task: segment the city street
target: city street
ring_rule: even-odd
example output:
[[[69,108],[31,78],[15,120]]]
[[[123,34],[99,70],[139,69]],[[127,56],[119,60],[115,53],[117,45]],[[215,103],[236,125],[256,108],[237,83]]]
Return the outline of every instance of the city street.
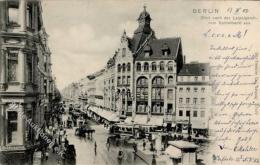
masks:
[[[112,143],[109,149],[107,148],[106,143],[108,135],[108,130],[107,130],[101,125],[95,123],[91,121],[88,121],[91,123],[91,127],[96,130],[95,131],[94,135],[93,133],[93,138],[83,138],[76,136],[75,137],[75,132],[76,126],[72,129],[66,129],[67,135],[67,137],[69,141],[69,143],[75,145],[76,153],[76,165],[86,165],[86,161],[88,165],[115,165],[120,164],[117,160],[117,156],[119,151],[119,147],[115,146]],[[145,164],[138,156],[134,161],[133,148],[130,146],[123,146],[122,149],[124,151],[125,155],[123,162],[121,164],[124,165],[145,165]],[[49,160],[45,161],[44,165],[53,165],[54,163],[58,164],[58,158],[56,154],[50,153]],[[97,145],[97,155],[95,155],[94,149],[94,145],[95,141]],[[66,119],[66,116],[64,116],[63,119]],[[72,164],[70,163],[65,163],[67,165],[68,164]],[[64,164],[64,163],[60,163],[60,164]]]

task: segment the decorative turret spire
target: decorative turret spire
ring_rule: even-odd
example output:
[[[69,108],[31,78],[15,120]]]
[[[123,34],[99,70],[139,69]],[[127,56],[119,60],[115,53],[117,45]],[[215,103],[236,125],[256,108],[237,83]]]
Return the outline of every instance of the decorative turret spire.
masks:
[[[146,5],[143,6],[143,10],[140,14],[137,20],[139,24],[138,28],[134,31],[134,35],[132,41],[132,51],[135,52],[143,43],[147,38],[148,36],[152,34],[153,35],[152,38],[155,38],[154,33],[151,27],[150,28],[150,23],[152,19],[151,19],[150,15],[147,11],[147,9]]]

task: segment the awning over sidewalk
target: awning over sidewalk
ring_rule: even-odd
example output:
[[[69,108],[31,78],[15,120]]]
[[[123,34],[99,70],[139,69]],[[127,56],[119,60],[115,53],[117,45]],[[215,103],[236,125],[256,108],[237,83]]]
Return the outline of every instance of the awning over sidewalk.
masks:
[[[163,124],[163,116],[151,116],[149,120],[147,117],[147,115],[136,115],[134,118],[134,124],[148,126],[162,126]],[[132,117],[127,117],[125,121],[124,122],[128,124],[133,124],[132,119]]]
[[[117,116],[116,112],[105,110],[101,108],[92,106],[88,109],[93,112],[99,116],[111,122],[118,122],[119,120],[118,116]]]
[[[182,151],[179,149],[175,147],[170,145],[170,146],[167,147],[165,151],[166,154],[170,156],[170,158],[174,158],[177,159],[181,158],[182,154]]]

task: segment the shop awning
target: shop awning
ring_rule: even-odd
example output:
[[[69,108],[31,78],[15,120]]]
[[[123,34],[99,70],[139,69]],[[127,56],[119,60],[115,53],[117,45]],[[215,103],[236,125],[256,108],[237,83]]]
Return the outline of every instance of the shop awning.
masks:
[[[167,147],[165,151],[166,154],[170,156],[170,158],[173,158],[178,159],[182,157],[182,151],[179,149],[175,147],[170,145],[170,146]]]
[[[162,126],[163,122],[163,116],[151,116],[150,119],[146,117],[148,116],[146,115],[135,115],[134,120],[134,124],[148,126]],[[133,124],[132,119],[133,121],[132,117],[127,117],[125,121],[124,122],[128,124]]]
[[[117,122],[119,121],[119,117],[117,116],[116,112],[105,110],[101,108],[92,106],[92,107],[89,108],[91,111],[95,113],[99,116],[111,122]]]

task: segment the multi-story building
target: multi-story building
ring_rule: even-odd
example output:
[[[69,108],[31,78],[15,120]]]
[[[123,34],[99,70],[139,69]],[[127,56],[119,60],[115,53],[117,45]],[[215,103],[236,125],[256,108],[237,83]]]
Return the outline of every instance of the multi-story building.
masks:
[[[133,73],[134,73],[133,69],[134,59],[133,54],[130,47],[130,38],[126,37],[126,33],[125,30],[121,38],[121,40],[120,47],[116,53],[115,60],[115,83],[116,95],[117,105],[117,109],[119,112],[121,118],[125,118],[127,114],[128,115],[131,115],[132,111],[133,103],[133,83],[134,85],[133,78]]]
[[[210,76],[209,63],[204,63],[193,62],[184,64],[178,75],[177,84],[177,106],[176,121],[178,129],[182,130],[183,127],[187,127],[190,122],[191,126],[194,131],[205,132],[208,130],[208,121],[211,115],[211,90],[212,92],[210,81]]]
[[[108,110],[115,111],[116,111],[116,106],[115,108],[116,103],[115,96],[116,98],[115,83],[115,56],[111,57],[108,62],[104,72],[104,108]]]
[[[135,30],[132,38],[127,37],[125,31],[121,39],[121,44],[116,56],[116,72],[115,70],[116,86],[117,92],[122,99],[119,99],[121,103],[118,109],[122,111],[121,115],[129,116],[126,122],[132,121],[135,117],[136,122],[144,124],[148,123],[149,118],[155,118],[161,126],[164,120],[166,123],[167,121],[172,122],[175,109],[176,83],[177,74],[182,66],[182,47],[180,38],[172,38],[158,39],[155,37],[155,33],[150,26],[151,18],[149,13],[145,10],[138,16],[138,28]],[[156,124],[151,122],[148,124]]]
[[[104,73],[105,69],[101,69],[100,71],[96,72],[93,74],[87,76],[88,80],[89,78],[88,85],[87,93],[88,97],[88,104],[93,105],[100,107],[104,107]]]
[[[41,15],[41,3],[37,0],[34,1],[20,0],[15,1],[3,0],[0,3],[0,75],[0,143],[1,164],[9,163],[10,164],[24,164],[32,161],[32,156],[33,152],[37,146],[37,136],[32,129],[24,119],[32,119],[33,123],[37,124],[40,128],[44,128],[48,112],[51,110],[51,102],[53,98],[54,82],[52,78],[51,63],[51,54],[47,44],[47,40],[48,36],[45,31],[43,25],[43,21]]]

